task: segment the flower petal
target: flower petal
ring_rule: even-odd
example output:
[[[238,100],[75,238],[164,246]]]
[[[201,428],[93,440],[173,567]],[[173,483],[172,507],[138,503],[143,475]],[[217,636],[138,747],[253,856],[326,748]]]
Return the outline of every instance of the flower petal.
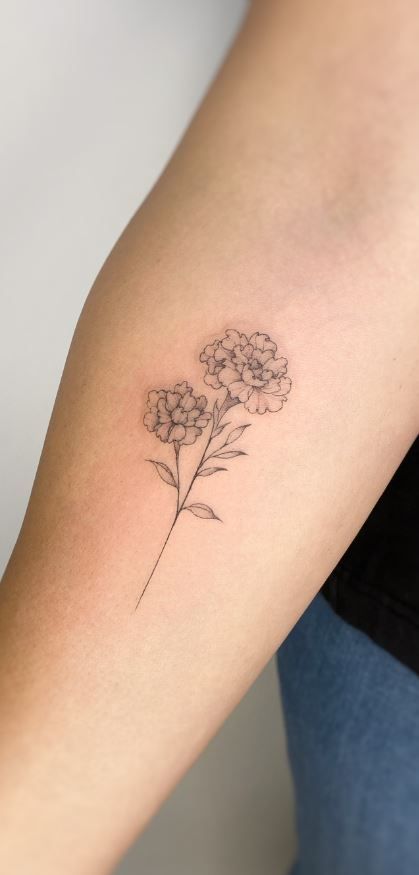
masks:
[[[157,414],[158,416],[158,420],[160,424],[171,422],[171,414],[164,408],[163,412],[159,410]]]
[[[220,371],[218,376],[221,384],[227,387],[231,384],[229,383],[236,381],[240,379],[240,374],[237,370],[230,366],[226,366]]]
[[[201,428],[205,428],[208,423],[208,422],[211,417],[212,416],[208,413],[209,414],[201,414],[201,416],[197,419],[195,421],[194,425]]]
[[[159,426],[156,431],[156,433],[160,439],[164,442],[167,442],[169,438],[169,435],[171,427],[171,421],[164,423]]]
[[[258,391],[257,408],[257,413],[260,414],[264,414],[268,409],[268,397],[270,396],[265,396],[263,392],[263,391],[259,392]]]
[[[178,407],[172,412],[171,419],[174,424],[181,424],[185,425],[188,419],[188,413],[180,408],[182,407]]]
[[[229,385],[229,393],[233,399],[237,399],[242,402],[247,401],[252,391],[252,387],[244,384],[242,380],[237,380],[239,381],[234,382]]]
[[[229,350],[224,349],[224,347],[220,345],[215,350],[214,354],[214,358],[216,362],[222,362],[230,358]]]
[[[169,442],[178,441],[182,441],[186,434],[186,430],[184,426],[180,424],[175,424],[171,429],[168,438]]]
[[[227,350],[232,350],[236,345],[240,345],[240,335],[238,331],[233,329],[228,329],[225,336],[222,341],[222,346]]]
[[[180,400],[181,396],[179,392],[174,392],[168,391],[166,398],[166,409],[169,411],[173,411],[177,407]]]
[[[283,376],[279,381],[279,388],[280,394],[285,395],[289,393],[291,389],[292,383],[290,378],[286,376]]]
[[[211,358],[207,360],[207,368],[210,374],[218,373],[222,366],[223,365],[217,362],[216,362],[214,357]]]
[[[270,412],[276,412],[280,410],[283,406],[286,400],[283,395],[277,395],[272,394],[264,396],[267,403],[267,410]]]
[[[243,351],[240,347],[235,347],[234,354],[232,359],[233,363],[239,367],[248,364],[249,358]],[[250,348],[253,353],[253,349],[251,346]]]
[[[277,345],[270,339],[268,335],[262,333],[256,332],[250,337],[249,342],[254,345],[256,349],[262,350],[269,349],[276,353]]]
[[[258,356],[262,359],[261,364],[263,365],[263,369],[272,371],[276,373],[276,360],[274,359],[270,350],[265,351],[267,352],[258,352]]]
[[[288,362],[285,357],[280,357],[277,359],[273,359],[266,364],[266,368],[267,367],[271,370],[278,376],[286,373],[287,369]]]
[[[268,349],[264,349],[266,350],[259,350],[255,351],[255,356],[260,363],[266,366],[266,365],[269,361],[273,359],[272,352],[272,350]]]
[[[192,392],[192,388],[187,382],[186,380],[175,385],[174,390],[175,393],[179,393],[183,397],[188,391]]]
[[[259,394],[258,390],[254,389],[255,390],[251,390],[248,398],[245,403],[245,407],[249,412],[253,414],[258,412],[259,398]]]
[[[196,402],[196,400],[189,390],[181,400],[181,407],[184,411],[188,412],[194,409]]]
[[[204,395],[202,395],[197,398],[195,402],[195,406],[200,410],[202,411],[206,408],[207,404],[207,397]]]
[[[247,385],[256,387],[260,387],[264,386],[265,381],[256,377],[251,369],[247,366],[243,368],[242,377],[243,382]]]
[[[184,438],[182,441],[182,445],[189,445],[194,443],[196,439],[202,432],[201,428],[198,428],[194,426],[186,426],[186,433]]]
[[[204,362],[209,358],[213,357],[215,352],[215,348],[216,348],[215,344],[208,344],[201,353],[200,356],[200,362]]]
[[[148,395],[148,404],[152,407],[153,407],[157,406],[158,402],[161,397],[164,397],[165,393],[164,390],[151,390]]]
[[[158,417],[156,412],[150,411],[145,414],[143,422],[147,429],[151,432],[155,430],[159,422]]]
[[[273,377],[265,382],[264,391],[267,394],[273,393],[278,394],[280,393],[280,380],[274,377]]]
[[[217,374],[214,374],[206,373],[204,377],[204,382],[215,389],[220,389],[222,385],[219,380]]]
[[[266,395],[263,390],[255,389],[249,399],[245,404],[245,408],[251,413],[263,414],[268,411],[273,412],[280,410],[284,402],[284,397],[276,395]]]

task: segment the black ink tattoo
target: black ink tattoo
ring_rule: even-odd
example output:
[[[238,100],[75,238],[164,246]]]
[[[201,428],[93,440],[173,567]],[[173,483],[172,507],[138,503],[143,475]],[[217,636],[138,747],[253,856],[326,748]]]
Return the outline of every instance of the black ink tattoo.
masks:
[[[149,458],[161,479],[176,490],[176,509],[173,520],[156,561],[137,601],[137,609],[152,578],[181,512],[187,511],[202,519],[220,520],[211,507],[200,502],[186,503],[197,478],[210,476],[226,469],[222,463],[247,454],[243,450],[231,447],[251,424],[241,424],[226,433],[229,422],[223,420],[230,409],[241,403],[250,414],[281,411],[291,389],[291,381],[287,374],[287,358],[277,357],[277,344],[266,334],[256,332],[249,337],[243,333],[230,329],[223,337],[206,346],[199,358],[206,368],[204,382],[216,390],[223,391],[223,397],[217,398],[210,413],[207,409],[208,402],[205,395],[196,396],[187,381],[178,383],[171,389],[149,391],[144,425],[164,443],[172,444],[174,452],[174,471],[164,462]],[[182,490],[179,460],[181,448],[195,443],[202,436],[204,429],[208,430],[200,459],[188,485]]]

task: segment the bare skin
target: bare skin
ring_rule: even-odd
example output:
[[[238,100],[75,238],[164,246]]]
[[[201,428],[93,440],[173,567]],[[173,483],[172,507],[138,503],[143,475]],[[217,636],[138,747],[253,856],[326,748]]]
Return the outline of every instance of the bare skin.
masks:
[[[342,0],[267,2],[256,2],[230,56],[167,170],[116,246],[90,292],[72,344],[27,514],[0,593],[0,869],[26,875],[106,875],[225,719],[304,610],[359,529],[418,432],[419,130],[414,107],[419,96],[418,12],[412,1],[388,8],[374,0],[349,5]],[[217,390],[205,383],[200,351],[231,326],[243,333],[265,332],[277,342],[292,377],[292,391],[282,411],[259,415],[232,409],[232,427],[252,421],[245,438],[247,457],[230,465],[228,473],[201,479],[198,500],[215,507],[224,524],[183,513],[137,612],[134,608],[173,518],[167,487],[146,459],[155,457],[157,436],[142,425],[149,391],[186,379],[213,405]]]

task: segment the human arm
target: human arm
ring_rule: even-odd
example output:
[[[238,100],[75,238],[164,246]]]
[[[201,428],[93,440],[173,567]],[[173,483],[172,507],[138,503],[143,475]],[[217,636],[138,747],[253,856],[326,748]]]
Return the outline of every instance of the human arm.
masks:
[[[393,105],[389,95],[385,120],[374,114],[376,95],[371,85],[354,113],[349,93],[361,94],[346,70],[331,76],[347,54],[365,64],[358,34],[337,25],[331,3],[322,8],[337,39],[332,57],[305,3],[301,21],[286,3],[279,22],[273,5],[258,4],[226,66],[166,173],[119,243],[91,292],[72,346],[28,514],[6,577],[1,606],[1,863],[14,872],[105,873],[221,723],[287,633],[357,531],[407,449],[417,430],[417,296],[411,206],[417,204],[407,149],[413,138],[394,131],[395,143],[383,143]],[[144,459],[157,456],[171,463],[172,454],[142,423],[148,391],[186,378],[213,403],[218,393],[205,385],[200,350],[230,327],[268,333],[286,358],[293,385],[283,409],[263,416],[235,408],[233,424],[251,423],[240,445],[249,455],[228,462],[229,471],[201,479],[195,497],[213,507],[224,522],[202,520],[185,512],[138,610],[133,609],[172,519],[174,494]],[[364,9],[362,22],[347,12],[352,28],[372,37]],[[381,85],[384,72],[362,68]],[[368,4],[372,20],[379,5]]]

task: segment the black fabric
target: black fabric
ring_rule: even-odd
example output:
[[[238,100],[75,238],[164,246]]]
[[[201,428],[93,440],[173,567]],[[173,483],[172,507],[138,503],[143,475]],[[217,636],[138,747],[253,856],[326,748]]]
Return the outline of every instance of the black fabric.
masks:
[[[323,593],[338,614],[343,618],[366,633],[375,641],[419,674],[419,437],[411,448],[362,528],[324,585]]]

